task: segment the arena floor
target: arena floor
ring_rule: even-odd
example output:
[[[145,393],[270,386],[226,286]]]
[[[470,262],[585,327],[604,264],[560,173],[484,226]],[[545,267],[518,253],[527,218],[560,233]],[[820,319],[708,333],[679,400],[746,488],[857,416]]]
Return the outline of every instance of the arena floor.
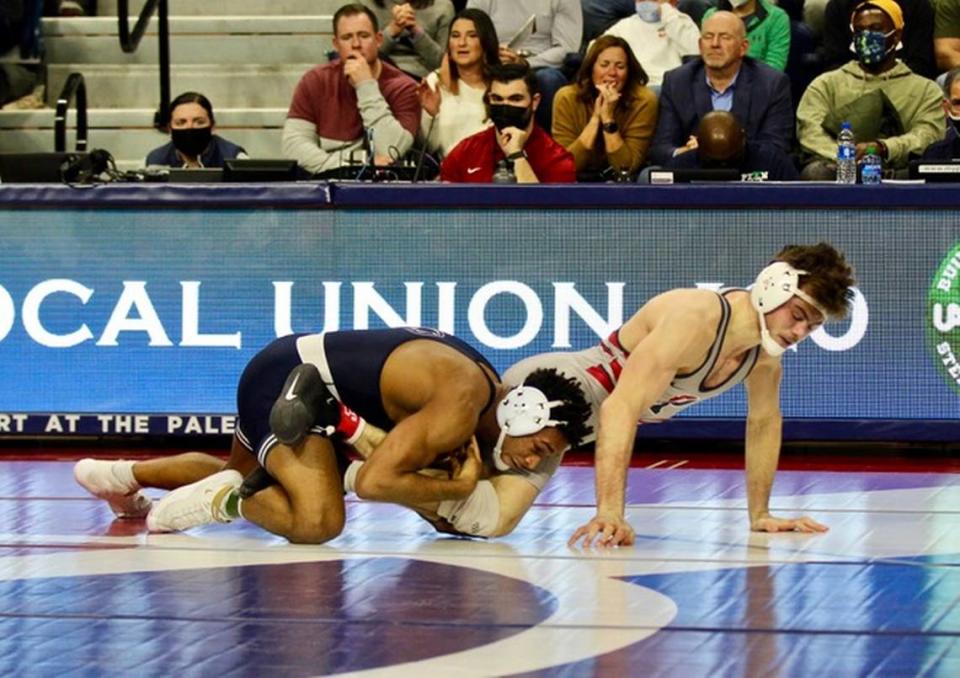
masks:
[[[741,470],[631,469],[628,512],[638,536],[636,547],[582,552],[565,546],[573,529],[592,515],[592,469],[563,466],[512,537],[488,542],[445,538],[403,508],[350,502],[345,534],[324,547],[293,546],[243,522],[197,529],[181,535],[147,535],[142,521],[114,521],[106,505],[89,497],[72,480],[70,461],[0,461],[0,672],[4,675],[191,675],[220,676],[348,674],[402,676],[876,676],[960,676],[960,474],[781,471],[771,505],[779,512],[805,511],[832,528],[826,535],[750,534],[746,527]]]

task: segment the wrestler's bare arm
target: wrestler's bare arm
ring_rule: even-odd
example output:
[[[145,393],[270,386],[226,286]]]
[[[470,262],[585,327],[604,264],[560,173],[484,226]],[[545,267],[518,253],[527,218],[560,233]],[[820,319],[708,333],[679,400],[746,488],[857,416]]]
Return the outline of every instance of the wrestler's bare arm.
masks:
[[[489,403],[491,382],[478,365],[458,351],[428,340],[406,343],[393,352],[381,372],[381,396],[388,414],[397,422],[357,474],[355,489],[360,498],[410,505],[428,501],[441,501],[464,498],[474,490],[481,467],[478,455],[469,455],[456,478],[446,480],[426,477],[416,472],[432,464],[436,458],[464,446],[474,433],[480,414]]]
[[[748,400],[748,412],[745,442],[745,466],[748,510],[752,526],[758,520],[769,515],[769,497],[778,464],[781,443],[782,425],[779,390],[781,373],[780,361],[763,355],[745,382]]]
[[[358,473],[356,483],[356,493],[360,498],[408,505],[423,502],[462,499],[471,493],[476,484],[480,469],[479,458],[454,479],[437,479],[418,474],[419,470],[429,465],[439,456],[461,446],[470,438],[476,425],[476,417],[470,415],[479,409],[452,395],[446,402],[439,399],[429,402],[423,409],[404,419],[389,432]]]
[[[772,516],[769,511],[769,500],[779,460],[782,436],[782,416],[780,408],[780,384],[782,369],[779,359],[762,355],[754,369],[745,381],[748,399],[748,412],[745,443],[745,467],[749,518],[752,530],[769,532],[790,531],[819,532],[828,529],[807,516],[796,519],[783,519]]]
[[[498,522],[495,530],[487,536],[498,537],[510,534],[529,510],[541,490],[529,481],[517,475],[497,473],[487,478],[495,491],[498,503]],[[436,521],[445,521],[438,514],[439,502],[426,501],[403,505],[417,512],[436,525]],[[417,473],[434,478],[446,478],[446,471],[427,468]]]
[[[695,294],[686,296],[686,304],[663,304],[663,299],[652,300],[663,306],[662,311],[649,314],[650,324],[649,330],[632,350],[614,390],[601,406],[595,457],[596,473],[597,515],[595,519],[575,532],[571,544],[584,537],[584,545],[589,545],[597,535],[606,544],[629,544],[633,542],[633,531],[624,519],[626,476],[633,449],[636,425],[642,415],[666,389],[678,371],[685,366],[698,364],[714,339],[715,323],[704,321],[718,310],[715,295],[705,296]]]
[[[625,476],[633,448],[636,425],[642,415],[668,387],[681,365],[689,363],[691,354],[700,355],[711,338],[692,328],[699,321],[694,313],[675,313],[665,317],[634,349],[627,361],[615,389],[601,406],[599,432],[596,451],[598,512],[623,515]]]

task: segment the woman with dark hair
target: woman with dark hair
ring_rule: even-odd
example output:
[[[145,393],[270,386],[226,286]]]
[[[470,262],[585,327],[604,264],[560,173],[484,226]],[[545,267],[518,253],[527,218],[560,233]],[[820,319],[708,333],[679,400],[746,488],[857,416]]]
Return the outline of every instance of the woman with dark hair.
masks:
[[[418,78],[439,67],[444,53],[444,43],[455,12],[451,0],[362,0],[364,5],[368,6],[376,16],[383,35],[383,41],[380,51],[381,56],[386,57],[402,70]]]
[[[625,173],[633,174],[644,162],[656,125],[658,105],[656,97],[647,86],[647,75],[633,54],[627,42],[622,38],[603,35],[592,44],[579,71],[575,82],[560,89],[555,97],[552,134],[555,140],[573,154],[579,178],[587,174],[594,178],[609,168],[621,175]]]
[[[422,109],[421,133],[430,151],[445,154],[463,139],[483,129],[487,125],[485,105],[483,99],[488,82],[487,67],[500,64],[498,36],[490,18],[485,12],[475,9],[464,9],[453,21],[447,43],[447,51],[439,70],[431,74],[421,82],[419,92]]]
[[[191,168],[210,168],[223,167],[225,160],[248,157],[243,148],[213,133],[215,122],[212,106],[208,98],[198,92],[186,92],[175,98],[170,105],[170,142],[150,152],[146,159],[146,166],[154,165]]]

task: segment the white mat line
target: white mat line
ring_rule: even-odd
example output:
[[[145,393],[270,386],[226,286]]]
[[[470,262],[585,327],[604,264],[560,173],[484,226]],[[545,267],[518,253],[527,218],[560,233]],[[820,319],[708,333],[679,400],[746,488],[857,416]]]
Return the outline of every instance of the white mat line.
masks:
[[[382,558],[386,557],[405,558],[432,555],[454,560],[481,560],[585,561],[617,563],[685,563],[723,565],[724,567],[778,565],[822,563],[826,562],[842,564],[869,564],[877,560],[858,557],[849,557],[828,553],[816,553],[797,551],[792,554],[805,556],[804,560],[771,557],[761,562],[741,558],[719,559],[715,557],[670,557],[646,555],[629,555],[633,547],[576,551],[566,554],[527,554],[519,552],[511,553],[484,553],[471,550],[426,552],[414,549],[409,551],[366,549],[337,549],[331,546],[278,548],[265,546],[264,548],[229,546],[219,547],[210,542],[194,546],[186,545],[131,544],[144,551],[163,553],[180,552],[195,555],[205,553],[219,554],[228,553],[260,553],[266,551],[296,555],[301,558],[316,555],[318,560],[347,555],[352,559],[359,558]],[[768,552],[768,545],[751,545],[738,542],[718,542],[722,545],[755,551]],[[650,537],[651,542],[676,541],[675,538]],[[26,541],[12,546],[28,547],[36,544]],[[796,538],[800,533],[784,533]],[[648,540],[641,535],[637,539],[642,542]]]
[[[810,511],[819,513],[889,514],[960,515],[960,507],[956,510],[915,509],[869,508],[847,508],[812,506],[802,507],[791,507],[787,506],[779,507],[774,505],[770,507],[770,512],[787,512],[794,514],[799,512]],[[674,510],[727,511],[746,512],[746,506],[678,505],[674,504],[628,504],[625,509],[632,510]],[[551,505],[534,505],[540,508],[551,508]],[[595,508],[591,505],[582,508]]]

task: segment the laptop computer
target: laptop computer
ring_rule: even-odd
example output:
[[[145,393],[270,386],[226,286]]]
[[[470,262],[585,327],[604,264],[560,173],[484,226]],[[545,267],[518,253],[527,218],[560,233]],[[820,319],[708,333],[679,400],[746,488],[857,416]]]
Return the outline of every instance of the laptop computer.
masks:
[[[68,164],[87,155],[79,152],[40,152],[36,153],[0,153],[0,183],[62,183],[62,169]]]
[[[224,162],[224,182],[254,182],[259,183],[264,182],[293,181],[297,180],[297,164],[295,160],[283,159],[231,159]]]

